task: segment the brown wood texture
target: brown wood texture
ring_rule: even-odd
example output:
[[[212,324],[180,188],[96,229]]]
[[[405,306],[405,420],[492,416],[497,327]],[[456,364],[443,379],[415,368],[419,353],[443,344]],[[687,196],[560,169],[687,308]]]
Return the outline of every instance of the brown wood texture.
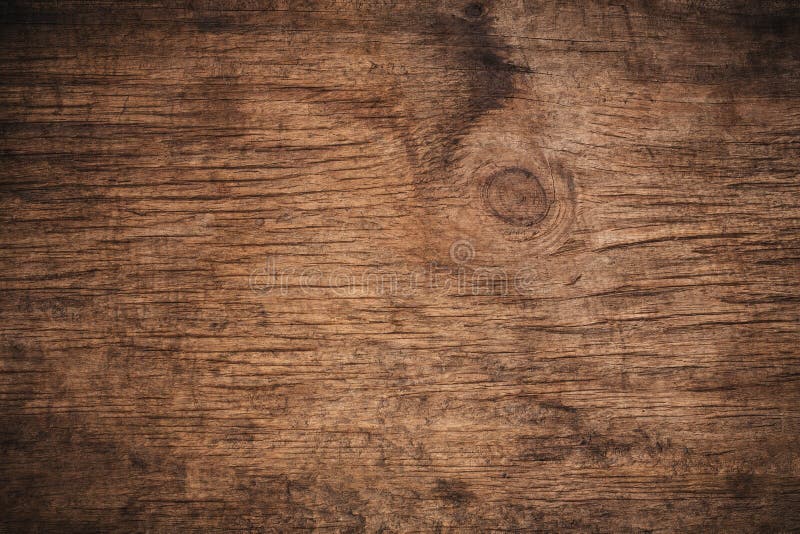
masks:
[[[0,245],[0,531],[186,531],[483,532],[487,531],[708,532],[800,532],[800,7],[793,1],[591,0],[478,2],[385,0],[117,2],[3,1],[0,61]]]

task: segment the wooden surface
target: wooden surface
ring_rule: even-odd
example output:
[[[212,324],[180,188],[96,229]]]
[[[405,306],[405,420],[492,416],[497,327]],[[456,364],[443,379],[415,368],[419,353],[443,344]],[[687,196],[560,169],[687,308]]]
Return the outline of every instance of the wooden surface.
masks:
[[[0,245],[0,530],[21,531],[325,530],[338,532],[633,531],[710,532],[799,531],[800,522],[800,6],[791,1],[605,1],[407,2],[401,0],[109,2],[3,1],[0,61]]]

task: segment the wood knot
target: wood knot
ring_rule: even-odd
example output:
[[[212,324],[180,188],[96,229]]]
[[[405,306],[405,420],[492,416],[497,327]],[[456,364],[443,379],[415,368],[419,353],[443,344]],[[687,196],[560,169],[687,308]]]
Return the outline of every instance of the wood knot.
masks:
[[[467,5],[464,10],[465,16],[469,18],[476,19],[480,18],[484,14],[485,10],[484,6],[478,2],[472,2]]]
[[[528,227],[537,224],[546,218],[550,207],[550,201],[546,192],[538,178],[528,170],[517,167],[503,169],[489,176],[485,181],[482,188],[482,195],[485,206],[494,216],[511,225]]]

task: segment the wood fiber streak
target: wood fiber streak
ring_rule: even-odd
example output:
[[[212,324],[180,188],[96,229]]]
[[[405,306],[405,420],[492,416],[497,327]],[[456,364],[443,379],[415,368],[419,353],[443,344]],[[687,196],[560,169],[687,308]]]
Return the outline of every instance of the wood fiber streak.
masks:
[[[585,0],[545,1],[249,0],[171,2],[11,0],[0,9],[0,531],[185,531],[484,532],[488,531],[661,532],[800,532],[800,8],[795,1]]]

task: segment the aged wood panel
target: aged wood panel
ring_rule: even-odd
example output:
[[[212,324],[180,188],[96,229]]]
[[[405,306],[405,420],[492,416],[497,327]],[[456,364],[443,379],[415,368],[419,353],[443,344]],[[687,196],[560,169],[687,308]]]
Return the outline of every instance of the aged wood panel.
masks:
[[[51,1],[3,2],[0,89],[2,161],[0,199],[0,528],[10,531],[328,530],[345,532],[590,531],[800,531],[800,137],[800,9],[794,1],[401,1],[397,0],[116,2]]]

